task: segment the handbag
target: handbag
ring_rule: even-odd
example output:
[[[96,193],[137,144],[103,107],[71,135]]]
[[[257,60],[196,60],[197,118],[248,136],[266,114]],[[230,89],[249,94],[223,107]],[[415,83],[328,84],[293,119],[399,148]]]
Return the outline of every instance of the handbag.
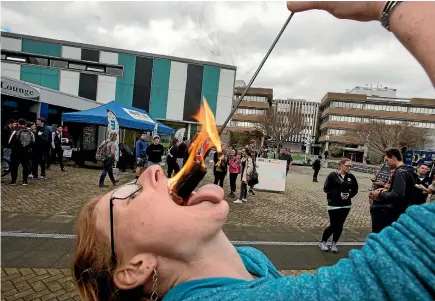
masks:
[[[258,176],[258,172],[257,174],[255,163],[253,163],[253,170],[249,176],[248,177],[248,185],[252,187],[253,186],[259,183]]]

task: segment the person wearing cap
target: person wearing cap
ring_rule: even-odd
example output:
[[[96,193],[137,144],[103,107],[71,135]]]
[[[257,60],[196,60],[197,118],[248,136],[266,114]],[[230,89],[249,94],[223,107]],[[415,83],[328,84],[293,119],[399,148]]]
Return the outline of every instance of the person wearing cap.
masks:
[[[154,165],[160,165],[160,164],[162,160],[162,156],[164,152],[164,147],[160,143],[160,137],[156,134],[153,138],[153,143],[148,146],[146,150],[146,153],[148,157],[148,162],[147,167]]]

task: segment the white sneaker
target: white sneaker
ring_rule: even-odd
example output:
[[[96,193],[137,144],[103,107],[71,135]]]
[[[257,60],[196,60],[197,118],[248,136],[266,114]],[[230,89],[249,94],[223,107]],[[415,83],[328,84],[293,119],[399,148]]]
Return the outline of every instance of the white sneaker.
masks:
[[[249,200],[245,199],[242,199],[243,202],[247,202]]]
[[[233,202],[233,203],[240,204],[244,203],[243,202],[242,200],[238,199],[234,201]]]
[[[319,247],[322,251],[327,252],[329,251],[329,249],[326,243],[327,242],[322,241],[319,243]]]
[[[330,247],[330,251],[334,253],[338,253],[339,251],[335,242],[332,242],[331,246]]]

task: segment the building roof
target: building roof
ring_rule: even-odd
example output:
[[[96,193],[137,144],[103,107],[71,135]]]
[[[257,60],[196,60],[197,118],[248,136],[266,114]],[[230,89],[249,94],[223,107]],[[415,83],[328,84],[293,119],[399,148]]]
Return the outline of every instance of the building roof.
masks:
[[[171,56],[161,55],[143,52],[136,51],[117,48],[113,48],[109,47],[90,44],[79,43],[70,41],[53,39],[22,34],[7,32],[2,32],[1,35],[3,37],[7,37],[11,38],[32,40],[50,43],[63,45],[67,46],[84,48],[89,49],[110,52],[121,53],[134,55],[139,56],[156,58],[187,63],[214,66],[226,69],[235,70],[238,68],[236,66],[221,64],[213,62],[195,60],[177,57]]]

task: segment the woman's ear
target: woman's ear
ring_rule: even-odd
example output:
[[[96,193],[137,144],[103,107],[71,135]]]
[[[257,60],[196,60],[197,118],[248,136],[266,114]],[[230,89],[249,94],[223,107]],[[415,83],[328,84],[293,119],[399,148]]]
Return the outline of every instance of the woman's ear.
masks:
[[[139,254],[131,259],[130,261],[120,265],[115,271],[113,279],[114,283],[116,287],[123,290],[127,290],[135,288],[139,286],[144,286],[148,280],[152,277],[154,270],[157,266],[157,262],[156,257],[150,254]]]

